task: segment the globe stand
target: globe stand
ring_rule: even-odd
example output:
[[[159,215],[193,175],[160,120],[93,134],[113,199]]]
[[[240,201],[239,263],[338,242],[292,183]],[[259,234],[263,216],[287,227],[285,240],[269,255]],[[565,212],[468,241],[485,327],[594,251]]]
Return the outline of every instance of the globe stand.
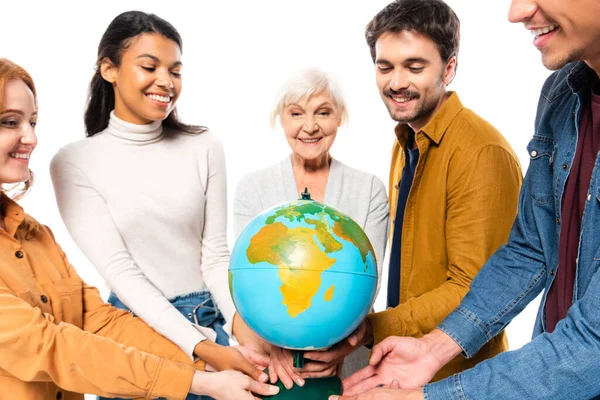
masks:
[[[337,376],[332,377],[318,378],[310,378],[305,380],[305,385],[301,387],[295,384],[291,389],[286,389],[284,385],[279,380],[276,385],[281,389],[277,395],[268,397],[263,396],[263,399],[282,400],[328,400],[330,395],[342,395],[342,380]],[[294,368],[304,368],[304,351],[298,350],[293,350]]]

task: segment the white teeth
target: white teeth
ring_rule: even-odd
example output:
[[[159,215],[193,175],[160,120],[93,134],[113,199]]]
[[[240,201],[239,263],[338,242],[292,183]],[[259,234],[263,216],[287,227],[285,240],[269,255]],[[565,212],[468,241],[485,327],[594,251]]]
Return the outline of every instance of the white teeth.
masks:
[[[10,153],[9,155],[14,158],[23,159],[29,159],[30,157],[30,153]]]
[[[149,97],[151,99],[159,101],[165,103],[169,103],[170,101],[170,97],[168,96],[162,96],[154,94],[148,94],[147,97]]]
[[[550,32],[558,28],[558,25],[551,25],[543,28],[536,29],[532,29],[531,31],[532,35],[536,36],[536,37]]]
[[[403,103],[407,102],[411,100],[411,98],[403,97],[392,97],[392,99],[396,102]]]
[[[299,140],[305,143],[314,143],[318,142],[321,138],[316,138],[318,139],[301,139]]]

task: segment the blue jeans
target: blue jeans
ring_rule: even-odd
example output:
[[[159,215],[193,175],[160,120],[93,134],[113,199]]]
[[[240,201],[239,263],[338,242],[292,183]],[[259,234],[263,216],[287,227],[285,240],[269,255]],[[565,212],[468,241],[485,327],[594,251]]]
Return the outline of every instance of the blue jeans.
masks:
[[[206,290],[199,292],[195,292],[169,299],[173,306],[191,322],[204,327],[208,327],[214,330],[217,334],[216,343],[227,346],[229,345],[229,337],[223,328],[226,322],[223,316],[217,307],[210,293]],[[107,301],[115,307],[133,313],[112,291]],[[186,400],[213,400],[208,396],[202,396],[190,394],[186,398]],[[98,397],[98,400],[109,400],[109,398],[102,397]],[[120,397],[113,400],[125,400]]]

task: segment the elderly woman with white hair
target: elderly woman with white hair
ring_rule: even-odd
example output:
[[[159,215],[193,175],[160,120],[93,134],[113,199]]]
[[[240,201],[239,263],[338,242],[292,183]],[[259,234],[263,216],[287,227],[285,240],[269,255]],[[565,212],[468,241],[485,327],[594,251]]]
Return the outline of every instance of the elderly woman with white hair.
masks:
[[[286,81],[280,90],[271,118],[272,127],[279,120],[292,153],[276,165],[249,174],[240,181],[236,190],[234,201],[234,227],[236,238],[254,217],[272,206],[300,198],[300,194],[307,187],[312,199],[335,207],[355,220],[367,234],[374,248],[380,275],[387,235],[389,207],[384,183],[372,174],[349,167],[331,156],[330,149],[336,137],[338,128],[347,121],[347,110],[339,87],[327,73],[317,69],[308,69]],[[292,352],[265,344],[263,350],[271,354],[271,363],[268,370],[273,384],[278,376],[286,388],[291,388],[294,382],[302,387],[303,379],[339,373],[342,358],[335,368],[318,362],[307,362],[303,371],[292,368]],[[347,376],[351,373],[368,364],[368,351],[363,348],[351,354],[344,363],[343,376]],[[338,345],[348,345],[346,340]]]

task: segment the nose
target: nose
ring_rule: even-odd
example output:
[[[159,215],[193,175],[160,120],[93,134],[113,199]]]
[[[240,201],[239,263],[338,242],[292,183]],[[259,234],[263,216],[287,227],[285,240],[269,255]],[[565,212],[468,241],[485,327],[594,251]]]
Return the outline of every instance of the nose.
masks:
[[[172,89],[174,86],[173,80],[171,75],[169,71],[165,69],[162,69],[159,73],[156,82],[157,85],[168,89]]]
[[[303,129],[308,133],[315,133],[319,130],[319,126],[316,119],[313,115],[308,115],[305,117]]]
[[[531,18],[536,12],[538,7],[535,0],[512,0],[509,10],[508,18],[510,22],[515,23],[523,22]]]
[[[20,141],[21,144],[26,145],[33,147],[37,146],[38,141],[37,140],[37,136],[33,127],[29,124],[27,124],[25,128],[23,130],[22,135]]]
[[[389,84],[389,88],[394,91],[405,89],[409,86],[407,75],[400,70],[397,70],[393,72],[392,78]]]

